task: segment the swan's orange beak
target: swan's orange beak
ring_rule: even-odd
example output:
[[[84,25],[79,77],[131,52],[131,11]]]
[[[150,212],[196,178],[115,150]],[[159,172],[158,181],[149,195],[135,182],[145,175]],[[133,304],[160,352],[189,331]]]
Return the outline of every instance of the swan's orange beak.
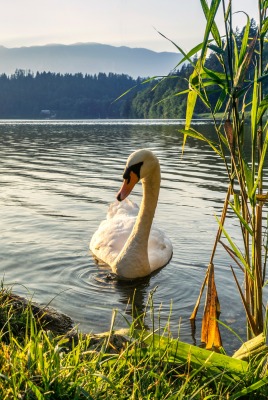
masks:
[[[130,179],[124,179],[123,183],[117,195],[117,200],[120,201],[124,200],[131,192],[133,188],[135,185],[139,180],[136,174],[132,171],[130,173]]]

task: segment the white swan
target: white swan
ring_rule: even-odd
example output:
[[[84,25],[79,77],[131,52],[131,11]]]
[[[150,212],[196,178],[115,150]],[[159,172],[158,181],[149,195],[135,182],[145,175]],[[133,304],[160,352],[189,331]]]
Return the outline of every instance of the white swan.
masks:
[[[158,229],[152,224],[157,204],[160,186],[160,166],[157,158],[151,151],[144,149],[140,149],[131,154],[127,161],[123,176],[124,180],[121,188],[117,195],[117,202],[110,205],[106,220],[102,221],[98,229],[94,234],[90,243],[90,249],[95,257],[111,267],[113,273],[117,274],[119,278],[131,279],[143,277],[164,266],[170,261],[173,251],[171,241],[167,238],[163,232]],[[126,198],[139,180],[141,180],[143,187],[143,196],[140,208],[136,205]]]

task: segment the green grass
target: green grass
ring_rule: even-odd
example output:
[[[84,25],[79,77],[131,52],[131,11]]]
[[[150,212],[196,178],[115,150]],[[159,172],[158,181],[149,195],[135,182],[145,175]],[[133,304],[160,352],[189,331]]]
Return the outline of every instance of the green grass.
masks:
[[[114,333],[112,328],[106,335],[84,335],[75,331],[60,335],[47,329],[48,317],[43,324],[44,319],[41,314],[33,313],[31,304],[18,307],[18,300],[14,303],[9,292],[2,288],[0,295],[0,398],[4,400],[17,399],[67,399],[142,399],[222,399],[251,398],[266,399],[268,394],[268,376],[263,366],[267,352],[248,362],[234,359],[189,345],[172,338],[168,335],[161,335],[141,329],[135,330],[135,320],[126,333],[122,334]]]

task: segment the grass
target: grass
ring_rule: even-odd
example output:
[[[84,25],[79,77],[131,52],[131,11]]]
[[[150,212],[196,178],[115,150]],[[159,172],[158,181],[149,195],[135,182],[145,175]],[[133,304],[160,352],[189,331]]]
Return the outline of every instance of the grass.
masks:
[[[158,335],[142,328],[136,329],[134,320],[127,332],[115,333],[112,325],[109,333],[101,335],[82,334],[74,330],[59,335],[53,324],[48,328],[50,322],[48,310],[36,312],[36,305],[20,303],[18,297],[14,300],[10,292],[3,288],[0,292],[0,396],[1,400],[18,399],[52,399],[123,399],[222,399],[251,398],[266,399],[268,395],[267,385],[268,381],[267,368],[263,367],[267,359],[267,348],[260,354],[247,361],[238,360],[189,345],[172,338],[168,334]]]

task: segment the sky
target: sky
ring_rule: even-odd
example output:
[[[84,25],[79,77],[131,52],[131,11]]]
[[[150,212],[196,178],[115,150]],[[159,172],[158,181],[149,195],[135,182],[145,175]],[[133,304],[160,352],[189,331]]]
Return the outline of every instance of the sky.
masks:
[[[0,45],[11,48],[16,47],[42,45],[54,43],[66,44],[94,42],[117,46],[144,47],[158,52],[163,51],[176,51],[176,47],[163,37],[157,32],[160,32],[173,41],[185,51],[189,51],[193,47],[202,41],[205,24],[205,20],[199,0],[45,0],[0,0]],[[258,9],[258,0],[233,0],[233,12],[241,10],[247,13],[257,21]],[[235,13],[234,18],[234,26],[243,27],[247,21],[244,13]],[[221,17],[217,22],[220,28],[223,26]]]

